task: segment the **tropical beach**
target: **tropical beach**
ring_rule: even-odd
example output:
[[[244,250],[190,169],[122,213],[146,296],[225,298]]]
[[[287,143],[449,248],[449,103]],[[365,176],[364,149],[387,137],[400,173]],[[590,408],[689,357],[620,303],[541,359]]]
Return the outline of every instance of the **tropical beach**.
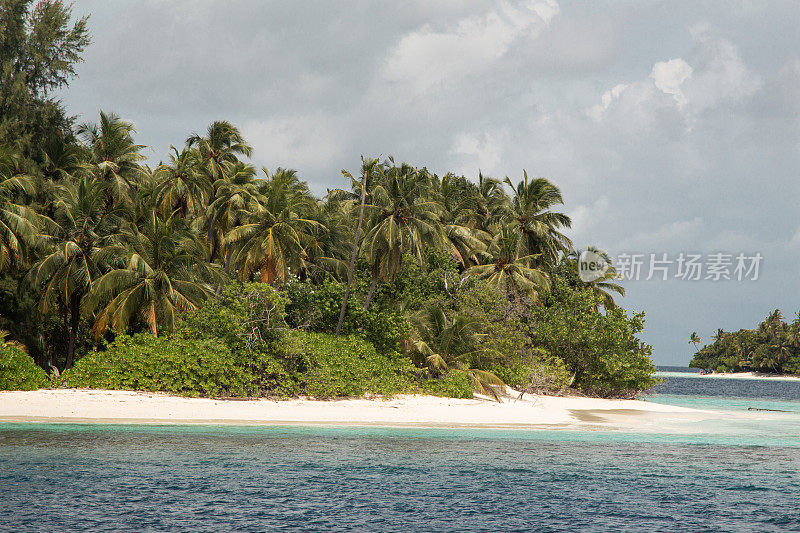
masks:
[[[589,398],[517,395],[507,397],[502,404],[492,398],[462,399],[425,396],[403,396],[387,399],[356,399],[321,401],[305,399],[275,401],[265,400],[240,401],[184,398],[154,393],[84,389],[67,389],[20,392],[0,392],[0,421],[81,423],[210,424],[249,425],[253,424],[298,425],[382,426],[387,427],[502,428],[533,429],[543,427],[622,427],[653,431],[663,430],[658,421],[668,420],[692,421],[719,417],[719,413],[633,400],[609,400]]]
[[[526,0],[397,3],[180,0],[0,0],[0,531],[320,531],[527,531],[800,532],[800,276],[800,180],[800,58],[796,40],[800,5],[792,2],[649,2]]]

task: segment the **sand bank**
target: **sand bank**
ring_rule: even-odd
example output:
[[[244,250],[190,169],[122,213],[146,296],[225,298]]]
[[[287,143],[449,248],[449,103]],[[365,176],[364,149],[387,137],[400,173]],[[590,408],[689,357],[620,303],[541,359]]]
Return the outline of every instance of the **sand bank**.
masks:
[[[521,399],[510,397],[499,403],[486,399],[455,399],[426,396],[400,396],[389,399],[355,399],[328,401],[301,399],[278,401],[262,399],[245,401],[187,398],[157,393],[77,389],[60,389],[23,392],[0,392],[0,421],[128,423],[261,424],[291,425],[304,424],[369,425],[411,427],[564,428],[589,426],[599,429],[632,429],[660,431],[677,422],[689,422],[720,418],[720,413],[634,400],[611,400],[577,397],[525,396]]]

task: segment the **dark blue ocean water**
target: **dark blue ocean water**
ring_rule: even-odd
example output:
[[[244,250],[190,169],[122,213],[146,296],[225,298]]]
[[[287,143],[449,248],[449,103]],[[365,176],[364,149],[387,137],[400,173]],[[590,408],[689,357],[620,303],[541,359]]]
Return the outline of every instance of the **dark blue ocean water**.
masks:
[[[126,426],[43,424],[0,424],[0,531],[691,531],[800,531],[800,437],[791,424],[800,424],[800,418],[789,414],[743,432],[736,428],[689,434],[670,434],[568,431],[401,429],[325,427]],[[791,395],[770,399],[770,390],[759,390],[755,397],[694,396],[668,380],[648,401],[721,406],[746,410],[747,404],[797,406]],[[725,384],[708,384],[705,393]],[[699,377],[666,378],[707,381]]]

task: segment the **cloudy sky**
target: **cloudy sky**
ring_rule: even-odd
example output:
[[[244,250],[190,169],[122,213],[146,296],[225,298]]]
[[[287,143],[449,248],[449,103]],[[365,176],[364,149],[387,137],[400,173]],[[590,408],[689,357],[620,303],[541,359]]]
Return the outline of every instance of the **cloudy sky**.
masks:
[[[228,119],[240,127],[255,150],[254,164],[296,168],[318,194],[343,183],[340,169],[357,170],[361,155],[388,155],[440,173],[454,171],[475,179],[477,172],[520,180],[524,168],[531,175],[548,177],[562,188],[576,246],[597,245],[614,253],[645,254],[642,277],[646,277],[651,252],[675,261],[679,254],[763,254],[758,281],[688,281],[673,278],[678,266],[670,266],[669,280],[629,281],[624,306],[648,312],[644,339],[654,345],[657,364],[686,364],[693,353],[686,340],[694,329],[706,340],[719,327],[729,330],[753,326],[775,307],[791,318],[800,308],[800,29],[800,3],[793,1],[553,1],[284,2],[175,0],[77,0],[73,13],[89,15],[94,42],[63,100],[81,120],[95,120],[98,110],[113,111],[136,123],[139,142],[152,147],[148,153],[154,163],[193,131],[202,132],[213,119]]]

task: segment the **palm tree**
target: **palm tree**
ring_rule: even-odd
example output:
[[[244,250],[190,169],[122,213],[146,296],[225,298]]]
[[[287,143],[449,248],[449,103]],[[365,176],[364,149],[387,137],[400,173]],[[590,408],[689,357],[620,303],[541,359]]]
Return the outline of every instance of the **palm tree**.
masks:
[[[359,249],[359,241],[361,233],[366,201],[366,195],[368,184],[368,176],[373,172],[378,163],[378,159],[372,159],[366,160],[362,158],[362,180],[360,186],[360,203],[359,214],[348,271],[346,288],[335,332],[336,337],[340,334],[344,319],[352,283],[354,269]],[[354,181],[351,174],[345,172],[345,176]]]
[[[489,234],[476,228],[481,217],[479,213],[483,206],[482,198],[476,186],[463,177],[459,177],[452,174],[447,174],[437,181],[438,196],[443,208],[441,222],[447,242],[456,261],[464,267],[477,264],[476,252],[485,251],[487,242],[491,239]]]
[[[211,192],[211,183],[207,176],[199,171],[197,153],[186,148],[180,152],[173,146],[171,146],[170,162],[166,164],[161,164],[155,169],[154,177],[157,183],[155,191],[155,202],[164,212],[169,213],[175,210],[179,210],[182,216],[204,214],[206,202]]]
[[[102,268],[101,251],[109,236],[118,224],[118,212],[105,210],[105,186],[85,175],[79,182],[59,185],[55,205],[55,217],[58,222],[52,233],[52,247],[29,271],[26,278],[40,293],[39,311],[44,314],[56,308],[60,309],[64,318],[64,328],[69,340],[65,369],[73,365],[81,318],[81,304],[92,289],[94,281],[100,277]]]
[[[688,341],[691,344],[693,344],[696,350],[696,353],[700,353],[699,352],[698,346],[701,341],[701,339],[696,332],[692,332]]]
[[[234,261],[238,268],[240,279],[248,279],[257,271],[262,282],[271,284],[276,281],[285,282],[293,270],[296,274],[305,267],[306,247],[313,244],[309,229],[319,224],[308,216],[315,206],[314,201],[309,192],[306,183],[299,180],[293,170],[278,169],[273,175],[265,168],[266,179],[258,186],[261,197],[260,211],[246,223],[233,229],[225,239],[226,246],[235,246]]]
[[[568,253],[572,246],[571,240],[558,230],[562,228],[570,228],[571,219],[565,214],[552,211],[553,207],[564,204],[560,189],[545,178],[536,178],[529,181],[526,171],[523,171],[525,179],[514,186],[509,178],[504,179],[514,193],[509,220],[523,237],[522,243],[525,247],[527,254],[536,254],[539,265],[554,265],[559,255]]]
[[[233,164],[237,162],[240,155],[249,157],[252,153],[252,148],[244,139],[239,130],[228,121],[215,121],[207,127],[205,138],[193,133],[186,141],[187,148],[195,148],[198,152],[200,161],[210,178],[212,182],[224,176],[226,168],[226,163]]]
[[[478,217],[476,228],[489,234],[493,235],[503,219],[509,214],[511,207],[511,203],[499,180],[486,176],[479,172],[478,183],[478,187],[479,205],[476,211]]]
[[[412,316],[412,322],[416,329],[417,339],[414,343],[415,349],[424,359],[427,366],[434,374],[439,375],[452,371],[463,372],[468,376],[474,389],[481,394],[489,395],[500,401],[498,390],[504,391],[505,385],[496,375],[488,371],[472,368],[472,362],[487,351],[478,347],[482,335],[476,332],[476,319],[463,315],[457,315],[449,320],[441,308],[430,306]]]
[[[594,309],[596,312],[601,304],[606,310],[618,307],[612,294],[613,292],[623,297],[625,296],[625,288],[619,284],[612,281],[618,279],[617,272],[608,253],[593,246],[588,246],[587,250],[601,256],[605,262],[606,266],[606,271],[599,278],[586,282],[578,278],[580,283],[591,291],[595,298],[597,303]],[[578,262],[580,258],[580,254],[576,251],[571,251],[567,256],[569,260],[573,265],[574,272],[578,270]]]
[[[175,212],[165,219],[152,209],[150,214],[141,225],[141,229],[132,224],[123,231],[120,245],[109,248],[108,253],[116,267],[105,274],[96,282],[85,306],[89,310],[97,312],[93,332],[96,340],[109,328],[119,333],[125,332],[131,320],[138,316],[142,318],[153,335],[158,335],[159,330],[172,330],[177,313],[198,308],[211,293],[212,283],[221,281],[219,269],[216,264],[209,264],[192,252],[192,235],[184,219]]]
[[[225,245],[225,237],[230,231],[257,216],[263,211],[263,198],[255,179],[255,168],[248,164],[238,162],[225,165],[227,169],[224,173],[224,177],[213,183],[213,201],[208,207],[205,229],[210,247],[210,252],[207,260],[214,261],[220,253],[225,253],[225,272],[229,272],[231,263],[233,248]]]
[[[32,177],[17,173],[17,155],[7,150],[0,150],[0,273],[11,267],[19,268],[24,263],[26,249],[32,244],[38,233],[40,218],[35,211],[23,204],[18,202],[18,195],[32,195],[35,191]]]
[[[422,252],[425,246],[440,246],[443,242],[443,232],[439,217],[442,209],[440,203],[430,194],[431,176],[426,170],[418,170],[406,164],[397,167],[392,161],[390,166],[386,162],[378,172],[365,207],[369,228],[362,244],[362,249],[371,267],[372,282],[364,304],[365,310],[369,306],[378,278],[393,282],[398,271],[404,254],[409,253],[421,263],[423,258]]]
[[[107,114],[101,111],[99,123],[86,123],[79,126],[77,131],[83,142],[88,155],[87,170],[106,187],[106,206],[137,202],[135,197],[137,181],[141,177],[143,169],[139,163],[146,157],[139,153],[145,146],[135,144],[133,137],[134,129],[133,125],[114,114]]]
[[[488,285],[514,295],[522,292],[533,298],[537,297],[538,293],[549,288],[549,277],[547,273],[535,266],[537,256],[532,254],[521,256],[519,251],[525,247],[520,244],[523,235],[511,227],[501,227],[499,231],[493,238],[487,251],[478,254],[481,261],[479,265],[471,267],[467,272],[479,278],[487,280]]]

